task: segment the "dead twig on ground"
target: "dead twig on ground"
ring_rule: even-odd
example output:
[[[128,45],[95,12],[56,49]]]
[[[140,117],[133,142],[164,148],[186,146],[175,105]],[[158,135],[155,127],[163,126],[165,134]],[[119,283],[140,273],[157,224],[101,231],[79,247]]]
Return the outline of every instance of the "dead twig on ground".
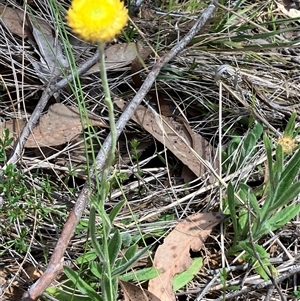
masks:
[[[235,298],[239,296],[244,295],[252,291],[257,291],[267,287],[270,287],[274,285],[273,283],[275,282],[277,284],[290,277],[300,272],[300,265],[293,265],[288,272],[284,273],[283,274],[273,278],[273,280],[263,281],[257,284],[247,288],[227,294],[215,300],[218,301],[227,300]]]

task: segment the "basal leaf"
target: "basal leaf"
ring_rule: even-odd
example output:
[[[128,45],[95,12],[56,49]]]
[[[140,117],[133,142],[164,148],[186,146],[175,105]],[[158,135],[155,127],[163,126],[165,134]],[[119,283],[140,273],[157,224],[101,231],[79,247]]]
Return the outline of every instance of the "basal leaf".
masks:
[[[117,278],[109,278],[107,274],[103,274],[101,284],[102,289],[102,293],[103,301],[116,301],[116,296],[118,291],[117,282]]]

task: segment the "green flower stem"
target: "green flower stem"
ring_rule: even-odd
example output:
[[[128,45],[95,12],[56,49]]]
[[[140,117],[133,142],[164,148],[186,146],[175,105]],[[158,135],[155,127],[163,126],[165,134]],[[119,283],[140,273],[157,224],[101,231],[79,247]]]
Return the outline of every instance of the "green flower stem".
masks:
[[[102,172],[101,187],[101,198],[99,206],[96,206],[100,209],[102,221],[103,235],[103,242],[105,261],[103,264],[105,267],[104,273],[106,273],[109,283],[109,287],[106,285],[101,288],[106,291],[103,294],[104,300],[108,300],[113,301],[115,293],[114,288],[112,273],[112,264],[110,260],[108,244],[111,225],[108,216],[105,211],[104,205],[109,191],[109,185],[107,184],[107,180],[110,168],[114,164],[116,146],[117,140],[117,134],[114,113],[114,108],[109,89],[107,76],[105,64],[105,52],[104,54],[105,43],[99,43],[100,68],[100,72],[105,98],[105,104],[107,105],[111,135],[111,146],[107,153],[106,161]]]
[[[105,43],[100,43],[99,45],[100,67],[100,72],[102,81],[102,85],[104,90],[105,98],[105,103],[107,106],[109,117],[109,121],[111,133],[111,139],[112,141],[110,150],[108,151],[107,158],[105,166],[106,168],[111,166],[113,163],[115,156],[117,134],[115,122],[113,103],[111,99],[110,91],[109,89],[107,76],[105,64],[105,52],[104,54]]]

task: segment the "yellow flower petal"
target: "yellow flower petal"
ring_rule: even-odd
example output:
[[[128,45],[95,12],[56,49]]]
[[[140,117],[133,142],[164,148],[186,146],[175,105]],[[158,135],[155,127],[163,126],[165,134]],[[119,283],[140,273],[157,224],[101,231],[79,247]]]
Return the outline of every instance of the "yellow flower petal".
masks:
[[[115,36],[121,32],[122,28],[126,25],[128,18],[127,10],[124,6],[124,3],[119,0],[73,0],[66,16],[68,24],[77,35],[84,40],[94,43],[110,42]]]

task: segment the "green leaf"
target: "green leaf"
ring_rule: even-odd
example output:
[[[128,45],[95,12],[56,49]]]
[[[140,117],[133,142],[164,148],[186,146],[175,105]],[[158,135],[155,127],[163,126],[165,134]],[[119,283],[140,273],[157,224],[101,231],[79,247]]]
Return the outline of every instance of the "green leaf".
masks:
[[[281,198],[285,195],[286,191],[290,186],[294,180],[299,171],[300,167],[300,151],[298,150],[297,152],[292,158],[282,173],[278,185],[276,185],[274,193],[274,202],[272,203],[277,203],[278,199],[283,199]]]
[[[261,210],[256,197],[252,189],[247,185],[243,183],[240,183],[239,186],[240,189],[239,194],[246,204],[248,199],[250,202],[251,207],[257,215]]]
[[[245,239],[249,230],[248,221],[248,209],[244,208],[242,208],[239,210],[238,217],[239,230],[237,234],[238,234],[238,240]]]
[[[257,143],[260,138],[263,131],[263,128],[261,124],[257,122],[249,134],[247,136],[244,142],[243,147],[245,151],[244,150],[244,155],[245,157],[250,155],[250,154],[254,149]]]
[[[285,225],[297,215],[300,211],[300,204],[293,204],[291,205],[286,207],[281,210],[280,210],[273,216],[269,219],[268,224],[270,225],[270,229],[273,231],[274,231]]]
[[[175,275],[172,282],[173,284],[173,291],[175,292],[186,285],[188,283],[189,283],[200,270],[202,268],[203,258],[199,257],[200,258],[195,258],[192,263],[187,270],[179,274]]]
[[[76,263],[80,265],[81,264],[92,261],[97,258],[97,255],[94,250],[89,250],[91,251],[86,252],[82,255],[80,256],[76,259]]]
[[[112,271],[112,276],[115,277],[122,274],[135,262],[146,252],[150,249],[150,246],[142,249],[136,253],[130,259],[129,258],[127,262],[122,265],[121,265]]]
[[[125,202],[126,201],[122,201],[120,202],[116,205],[113,208],[109,214],[109,218],[111,222],[112,224],[115,218],[118,214],[122,208]]]
[[[121,235],[122,243],[122,245],[124,248],[128,248],[132,243],[132,239],[133,241],[132,237],[129,232],[122,232]]]
[[[64,268],[64,271],[66,275],[73,283],[80,292],[86,295],[92,299],[92,300],[99,301],[103,301],[102,299],[95,290],[78,275],[79,274],[68,267],[66,265]]]
[[[130,281],[138,281],[136,282],[146,281],[156,277],[162,273],[162,270],[160,269],[156,269],[153,267],[149,267],[151,268],[146,268],[139,270],[125,273],[125,274],[119,276],[119,280],[120,279],[123,281],[129,282]]]
[[[256,140],[254,135],[250,132],[247,136],[245,140],[243,145],[244,151],[243,157],[245,158],[247,155],[251,155],[250,154],[254,149],[255,143],[256,145]]]
[[[274,164],[274,171],[276,178],[274,178],[275,184],[278,183],[282,173],[284,164],[283,163],[284,159],[284,155],[282,147],[280,144],[278,144],[276,150],[276,162]]]
[[[300,192],[300,182],[297,182],[287,189],[286,190],[284,194],[275,202],[273,206],[268,209],[271,211],[284,206],[294,199],[296,197],[297,197]]]
[[[102,268],[97,262],[93,261],[89,263],[89,268],[90,270],[93,274],[95,276],[99,279],[103,279],[102,278],[103,269]]]
[[[111,266],[113,266],[120,251],[122,243],[120,232],[117,228],[112,238],[109,240],[108,247],[109,261]]]
[[[64,287],[64,289],[60,287],[56,287],[52,286],[54,287],[49,287],[44,291],[54,297],[56,298],[53,300],[66,301],[71,301],[69,300],[76,301],[87,301],[87,297],[82,295],[76,294],[73,293],[75,292],[68,292]],[[47,300],[51,300],[49,299],[44,299]],[[43,298],[42,300],[44,300]]]
[[[253,128],[252,131],[253,135],[255,136],[256,142],[260,139],[263,132],[263,127],[260,123],[256,123]]]
[[[102,291],[102,296],[104,301],[116,301],[117,292],[118,292],[117,280],[116,278],[114,279],[109,278],[107,274],[103,274],[101,283]]]
[[[229,183],[227,189],[227,196],[230,213],[231,218],[233,226],[234,231],[234,235],[233,246],[236,245],[238,232],[238,226],[237,215],[235,205],[236,207],[235,200],[234,191],[233,187],[231,183]]]
[[[272,148],[270,140],[265,134],[263,138],[265,146],[267,155],[268,169],[269,175],[270,189],[272,193],[274,190],[274,177],[273,170],[272,153]]]
[[[300,211],[299,205],[298,204],[294,204],[280,210],[273,216],[270,219],[263,222],[260,227],[257,227],[257,231],[253,232],[253,236],[254,240],[256,240],[260,238],[271,230],[274,231],[279,228],[283,226],[297,215]]]
[[[126,263],[127,263],[130,258],[134,257],[135,253],[136,254],[138,247],[136,244],[128,248],[124,255],[121,259],[117,261],[117,265],[118,267]]]
[[[295,122],[296,120],[297,115],[296,112],[293,112],[284,131],[284,136],[287,136],[294,137]]]
[[[240,243],[241,247],[245,250],[247,254],[244,259],[244,260],[248,261],[249,260],[253,260],[255,261],[253,265],[253,267],[256,271],[263,279],[268,280],[269,278],[268,274],[270,274],[270,272],[269,268],[271,265],[269,261],[269,256],[266,250],[261,246],[257,244],[254,244],[255,250],[254,252],[253,247],[249,242],[244,241]],[[257,259],[258,255],[260,260],[263,265],[263,268],[260,263]]]
[[[95,226],[96,225],[95,218],[96,211],[94,206],[92,205],[90,209],[89,226],[90,235],[91,239],[92,245],[97,255],[102,262],[105,262],[105,257],[100,245],[96,237],[96,233]]]

